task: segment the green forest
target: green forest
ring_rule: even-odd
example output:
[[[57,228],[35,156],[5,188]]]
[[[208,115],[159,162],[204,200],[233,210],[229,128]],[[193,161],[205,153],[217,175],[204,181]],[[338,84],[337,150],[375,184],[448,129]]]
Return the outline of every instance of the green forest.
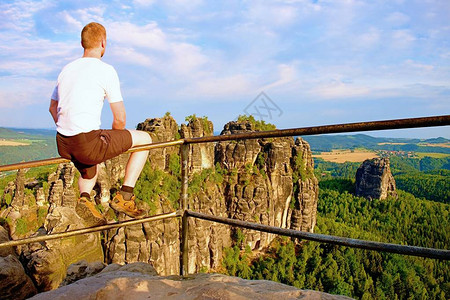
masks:
[[[362,299],[450,299],[450,262],[402,255],[378,252],[306,241],[295,241],[285,237],[278,237],[263,255],[254,256],[251,249],[242,245],[243,238],[238,229],[234,246],[225,250],[223,265],[226,274],[251,279],[267,279],[295,286],[302,289],[310,289]],[[450,242],[449,206],[450,158],[413,158],[391,157],[391,170],[397,183],[399,199],[371,200],[354,196],[355,175],[360,163],[334,163],[315,158],[315,175],[320,179],[317,224],[314,232],[324,234],[384,242],[442,249],[448,249]]]
[[[267,279],[295,286],[302,289],[310,289],[362,299],[448,299],[450,295],[450,262],[364,250],[305,241],[298,243],[287,238],[278,238],[263,256],[253,257],[249,248],[241,251],[239,233],[234,247],[226,249],[223,264],[227,274],[250,279]],[[447,249],[450,241],[449,224],[450,205],[441,203],[418,199],[410,193],[399,191],[399,199],[369,200],[351,195],[352,181],[333,178],[320,186],[317,225],[314,232],[338,236],[443,249]]]
[[[26,161],[38,160],[47,158],[56,157],[58,156],[55,137],[56,131],[52,130],[38,129],[14,129],[0,128],[0,139],[2,139],[23,142],[29,145],[13,146],[0,146],[0,165],[15,163]]]
[[[363,134],[354,134],[350,135],[325,135],[307,136],[301,137],[309,143],[314,151],[330,151],[334,149],[354,149],[363,147],[364,148],[374,150],[403,151],[409,151],[435,153],[450,153],[450,148],[441,146],[438,144],[449,143],[448,139],[440,137],[439,138],[423,139],[401,138],[392,138],[374,137]]]
[[[423,158],[408,158],[393,156],[390,159],[391,171],[395,179],[397,188],[410,193],[418,198],[442,202],[445,203],[450,203],[450,157],[442,158],[425,157]],[[356,172],[360,164],[351,162],[341,163],[330,162],[315,158],[315,175],[322,180],[337,178],[354,180]]]

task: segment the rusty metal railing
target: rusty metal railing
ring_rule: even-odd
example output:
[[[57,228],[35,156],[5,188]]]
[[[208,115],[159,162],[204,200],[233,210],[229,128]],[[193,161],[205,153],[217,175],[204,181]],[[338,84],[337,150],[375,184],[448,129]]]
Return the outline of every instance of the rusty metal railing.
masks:
[[[0,243],[0,248],[61,238],[74,235],[90,233],[109,229],[176,217],[182,217],[180,228],[181,241],[180,246],[180,274],[185,276],[188,272],[188,218],[192,217],[251,229],[310,240],[365,249],[447,260],[450,260],[450,250],[436,249],[359,240],[304,232],[270,226],[238,220],[218,217],[190,211],[188,203],[188,153],[190,144],[237,140],[294,136],[366,131],[413,128],[439,126],[450,126],[450,115],[439,116],[353,123],[309,127],[267,131],[249,132],[235,134],[181,139],[173,141],[154,143],[131,148],[126,153],[180,145],[181,171],[181,181],[180,210],[173,212],[141,219],[115,223],[94,227],[47,235]],[[0,171],[5,171],[68,162],[65,158],[52,158],[37,161],[20,163],[0,166]]]

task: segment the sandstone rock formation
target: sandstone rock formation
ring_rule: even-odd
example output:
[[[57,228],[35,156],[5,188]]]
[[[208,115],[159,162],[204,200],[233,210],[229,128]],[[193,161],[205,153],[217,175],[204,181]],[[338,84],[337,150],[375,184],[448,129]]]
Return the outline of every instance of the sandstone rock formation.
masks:
[[[89,262],[99,261],[103,261],[103,251],[99,232],[60,239],[47,241],[40,243],[28,244],[22,251],[23,259],[26,266],[27,272],[34,280],[39,291],[47,291],[58,287],[65,277],[68,266],[81,260],[85,260]],[[44,233],[54,233],[77,229],[85,227],[82,221],[73,208],[67,207],[55,207],[47,217]]]
[[[215,145],[211,143],[190,145],[188,170],[190,179],[189,198],[189,209],[215,215],[299,230],[312,231],[315,225],[318,193],[317,180],[313,174],[313,162],[308,144],[301,139],[285,138],[220,142]],[[179,274],[179,220],[172,219],[108,231],[105,247],[106,263],[114,263],[151,262],[160,275]],[[189,256],[188,273],[220,268],[223,248],[231,246],[235,230],[225,225],[189,218]],[[138,125],[138,129],[149,132],[154,142],[174,140],[180,137],[192,138],[213,135],[213,124],[205,118],[192,117],[187,124],[182,124],[179,130],[175,120],[170,116],[156,119],[148,119]],[[149,161],[152,169],[169,172],[171,159],[178,159],[179,147],[150,150]],[[243,230],[245,237],[242,247],[249,244],[252,249],[261,249],[273,241],[274,235]],[[231,122],[225,125],[222,135],[256,130],[253,123],[247,122]],[[169,212],[175,209],[161,194],[158,199],[153,200],[154,214]],[[219,169],[215,170],[217,164]]]
[[[396,186],[395,181],[390,170],[389,158],[375,158],[373,159],[364,161],[358,169],[356,174],[355,195],[371,199],[385,199],[389,196],[397,198]]]
[[[13,255],[9,255],[5,257],[0,257],[0,299],[25,299],[37,293],[36,289],[31,280],[27,275],[23,267],[18,258]]]
[[[37,293],[37,291],[30,277],[26,274],[22,265],[18,259],[14,250],[12,247],[2,247],[0,250],[0,299],[25,299]],[[0,225],[0,243],[9,241],[8,232]]]
[[[129,267],[125,266],[113,271],[105,269],[100,273],[55,290],[39,294],[29,299],[37,300],[71,299],[81,300],[86,299],[175,299],[185,300],[194,299],[231,299],[235,300],[244,299],[322,299],[330,300],[336,299],[352,299],[347,297],[328,294],[314,291],[302,290],[279,283],[263,280],[247,280],[219,274],[198,274],[185,277],[175,276],[163,277],[157,276],[142,265],[135,267]]]
[[[228,217],[280,227],[306,231],[313,231],[315,225],[318,195],[318,182],[313,173],[313,162],[309,145],[299,137],[295,142],[292,137],[281,138],[218,142],[215,149],[216,162],[228,172],[224,182],[225,202],[227,206]],[[261,249],[269,245],[275,236],[270,234],[240,229],[245,235],[244,244],[248,245],[253,249]],[[254,124],[250,122],[228,122],[221,134],[232,134],[246,132],[255,130]]]
[[[139,225],[135,225],[107,231],[106,235],[105,252],[105,259],[108,264],[114,263],[119,264],[138,262],[152,263],[157,271],[162,275],[179,274],[179,255],[180,251],[179,240],[179,219],[168,219]],[[169,116],[155,119],[148,119],[144,122],[138,124],[137,129],[149,132],[153,142],[169,141],[179,138],[178,126],[173,118]],[[149,164],[152,169],[160,171],[168,171],[171,157],[175,155],[179,161],[178,153],[180,148],[176,147],[163,148],[151,150],[149,156]],[[172,212],[174,208],[164,196],[160,195],[157,199],[153,199],[153,206],[152,214],[159,214]],[[129,218],[123,215],[119,215],[119,220],[125,220]],[[146,211],[150,211],[149,207],[142,203],[143,207]]]
[[[20,207],[10,206],[12,207],[7,216],[10,220],[10,233],[14,238],[23,237],[23,227],[29,231],[33,228],[26,228],[39,225],[38,218],[45,217],[44,225],[34,235],[46,234],[66,231],[85,227],[82,220],[75,212],[76,197],[73,185],[75,170],[73,164],[60,164],[55,173],[49,174],[49,195],[43,206],[37,205],[35,198],[27,199],[33,195],[25,195]],[[94,233],[56,240],[49,241],[17,247],[17,251],[21,254],[21,258],[27,272],[33,279],[40,291],[57,288],[65,277],[67,267],[71,264],[80,260],[94,261],[103,260],[103,252],[101,244],[100,233]],[[20,199],[21,196],[16,198],[17,191],[24,189],[25,181],[20,179],[15,182],[15,199]],[[39,211],[44,211],[47,216],[39,216]],[[29,236],[33,232],[29,232],[24,236]],[[42,197],[42,192],[35,194]],[[23,178],[20,172],[18,178]],[[17,224],[22,224],[19,229]]]
[[[178,130],[178,126],[175,120],[170,116],[166,116],[162,118],[158,118],[148,119],[141,123],[137,124],[137,130],[141,130],[146,131],[150,134],[153,143],[158,142],[162,142],[174,140],[178,139],[180,136]],[[149,162],[151,166],[159,170],[168,170],[168,165],[171,155],[178,154],[179,152],[179,147],[173,146],[175,147],[168,147],[155,149],[150,151],[149,156]]]
[[[72,283],[81,279],[95,275],[102,271],[106,266],[103,262],[97,261],[89,263],[85,260],[80,261],[70,265],[67,269],[66,277],[63,281],[60,286],[64,286]],[[109,266],[114,266],[113,264]]]

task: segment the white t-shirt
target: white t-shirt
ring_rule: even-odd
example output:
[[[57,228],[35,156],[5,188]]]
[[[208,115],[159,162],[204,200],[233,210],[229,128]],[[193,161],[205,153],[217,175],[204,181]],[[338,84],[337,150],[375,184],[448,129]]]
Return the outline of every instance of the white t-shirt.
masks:
[[[88,57],[82,57],[70,63],[64,67],[58,77],[57,84],[54,90],[51,99],[58,101],[57,115],[58,119],[56,124],[58,133],[68,136],[72,136],[84,132],[100,129],[101,119],[101,113],[105,97],[111,103],[123,101],[120,89],[119,79],[116,71],[112,66],[101,61],[100,59]]]

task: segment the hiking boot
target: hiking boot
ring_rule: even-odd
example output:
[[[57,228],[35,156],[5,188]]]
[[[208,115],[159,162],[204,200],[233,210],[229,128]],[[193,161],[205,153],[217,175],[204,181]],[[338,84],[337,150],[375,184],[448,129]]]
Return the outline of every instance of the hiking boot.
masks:
[[[89,199],[86,197],[80,197],[78,200],[77,204],[75,209],[77,214],[83,219],[88,227],[95,226],[103,225],[107,223],[107,222],[105,218],[96,208],[93,202]]]
[[[144,217],[145,213],[143,210],[137,208],[135,202],[135,198],[134,194],[130,200],[125,200],[122,195],[118,192],[117,192],[110,204],[110,207],[116,211],[120,213],[123,213],[133,218],[140,218]]]

